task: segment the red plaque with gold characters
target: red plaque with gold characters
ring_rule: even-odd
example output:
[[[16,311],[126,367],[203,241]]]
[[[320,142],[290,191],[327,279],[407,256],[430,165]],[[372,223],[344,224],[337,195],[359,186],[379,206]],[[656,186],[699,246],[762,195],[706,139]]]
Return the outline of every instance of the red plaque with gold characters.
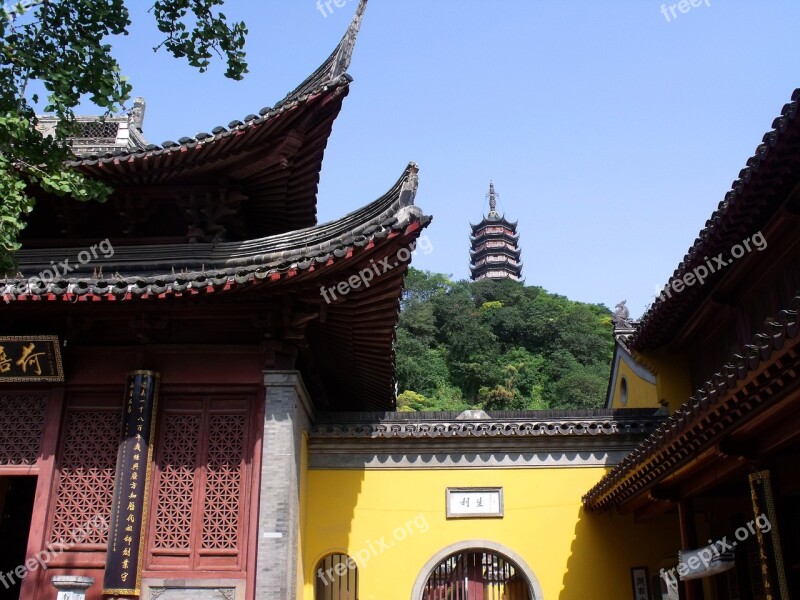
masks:
[[[64,382],[64,375],[59,346],[59,340],[57,336],[1,336],[0,341],[0,383],[7,382]]]

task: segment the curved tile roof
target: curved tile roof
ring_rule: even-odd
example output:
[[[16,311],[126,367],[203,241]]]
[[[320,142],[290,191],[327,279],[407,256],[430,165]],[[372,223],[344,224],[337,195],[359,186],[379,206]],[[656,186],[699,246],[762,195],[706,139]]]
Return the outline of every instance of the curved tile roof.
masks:
[[[356,41],[361,25],[368,0],[360,0],[353,20],[336,48],[322,65],[279,103],[278,106],[290,103],[301,97],[308,96],[321,87],[321,82],[333,82],[345,75],[349,67]]]
[[[636,449],[590,490],[582,499],[588,509],[601,509],[616,505],[655,483],[693,458],[703,449],[734,425],[735,421],[751,413],[758,404],[769,402],[774,394],[754,394],[751,389],[745,396],[748,407],[739,406],[745,402],[737,396],[732,396],[753,374],[764,363],[770,362],[779,351],[800,336],[800,296],[796,296],[788,309],[781,311],[777,319],[769,323],[769,330],[754,336],[752,343],[733,355],[714,377],[701,388]]]
[[[224,187],[237,190],[245,199],[241,207],[241,217],[250,229],[242,237],[264,236],[315,225],[319,176],[328,139],[353,79],[346,73],[368,0],[361,0],[352,23],[330,57],[308,78],[273,107],[265,107],[256,113],[206,131],[138,149],[118,150],[100,155],[81,156],[65,163],[87,176],[102,181],[116,190],[115,195],[123,197],[133,188],[151,188],[175,194],[182,187],[199,185]],[[33,222],[42,218],[35,212]]]
[[[82,268],[87,272],[70,277],[57,277],[45,282],[36,275],[50,267],[53,255],[70,257],[70,265],[83,249],[54,249],[21,251],[17,256],[23,271],[17,277],[0,283],[0,295],[7,303],[17,300],[89,300],[152,299],[172,295],[210,293],[278,280],[314,270],[346,258],[355,251],[401,235],[413,222],[425,227],[432,220],[413,205],[418,183],[418,166],[412,162],[391,189],[372,203],[337,220],[321,225],[277,235],[235,243],[130,246],[116,249],[109,259],[98,258]]]
[[[772,124],[773,129],[768,131],[725,196],[699,233],[694,243],[674,272],[669,281],[680,279],[697,266],[705,263],[707,258],[725,252],[750,234],[755,233],[774,213],[777,208],[787,197],[800,177],[800,119],[798,115],[800,92],[798,87]],[[642,317],[631,343],[633,349],[640,350],[658,347],[670,341],[690,314],[712,292],[714,282],[725,275],[723,270],[708,278],[705,285],[686,288],[681,293],[657,299]]]
[[[70,167],[87,167],[99,164],[108,164],[130,159],[141,159],[179,152],[194,148],[199,144],[208,144],[225,139],[261,125],[270,120],[306,102],[311,98],[337,88],[346,87],[352,80],[347,73],[368,0],[360,0],[355,16],[340,42],[326,61],[297,87],[274,106],[261,108],[257,114],[249,114],[241,120],[233,120],[226,126],[218,125],[209,132],[199,132],[193,136],[180,137],[177,142],[170,140],[164,141],[161,145],[151,144],[140,150],[121,150],[101,155],[90,155],[67,162]]]
[[[469,223],[473,233],[482,228],[491,225],[496,225],[498,224],[508,226],[511,230],[516,232],[516,228],[518,225],[518,221],[512,222],[507,220],[504,215],[500,215],[496,218],[490,218],[487,214],[480,223],[476,224]]]

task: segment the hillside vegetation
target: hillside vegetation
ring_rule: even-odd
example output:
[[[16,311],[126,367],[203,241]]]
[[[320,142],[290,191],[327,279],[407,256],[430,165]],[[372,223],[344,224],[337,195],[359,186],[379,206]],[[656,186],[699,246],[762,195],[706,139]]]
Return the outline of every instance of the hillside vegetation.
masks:
[[[468,408],[482,408],[487,410],[573,408],[599,408],[604,404],[613,349],[611,313],[605,306],[581,303],[547,292],[541,288],[507,280],[497,281],[453,282],[445,275],[410,269],[406,280],[396,344],[399,410],[462,410]]]

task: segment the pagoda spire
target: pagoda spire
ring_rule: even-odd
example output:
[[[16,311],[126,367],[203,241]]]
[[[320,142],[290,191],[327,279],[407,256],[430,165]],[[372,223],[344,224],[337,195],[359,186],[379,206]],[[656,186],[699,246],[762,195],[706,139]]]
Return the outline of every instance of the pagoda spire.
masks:
[[[497,195],[494,188],[493,181],[490,181],[489,193],[486,195],[489,199],[490,213],[496,213],[496,201]]]
[[[497,199],[499,195],[495,190],[494,183],[490,181],[489,191],[486,196],[489,200],[489,213],[476,225],[471,225],[472,231],[470,238],[471,247],[470,252],[470,268],[472,280],[491,279],[509,279],[520,281],[522,269],[521,253],[518,246],[519,236],[517,232],[517,223],[513,223],[507,220],[497,212]]]

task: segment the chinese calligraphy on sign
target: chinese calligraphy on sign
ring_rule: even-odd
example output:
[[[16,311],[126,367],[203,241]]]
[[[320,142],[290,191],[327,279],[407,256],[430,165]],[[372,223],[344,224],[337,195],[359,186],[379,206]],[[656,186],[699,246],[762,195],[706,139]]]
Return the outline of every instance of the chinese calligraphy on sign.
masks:
[[[447,518],[503,517],[503,491],[501,487],[492,487],[490,488],[446,488],[446,500]]]
[[[64,377],[59,345],[58,336],[2,336],[0,340],[0,382],[64,382]]]
[[[111,526],[104,583],[104,594],[139,596],[145,523],[144,510],[149,488],[149,464],[151,457],[158,397],[159,374],[149,371],[137,371],[129,374],[125,392],[123,410],[123,430],[118,455]]]
[[[647,568],[643,567],[636,567],[631,569],[631,573],[633,590],[633,596],[634,600],[649,600],[650,596],[649,590],[648,573]]]
[[[37,352],[36,344],[32,342],[28,345],[22,347],[21,357],[16,361],[16,365],[22,368],[23,373],[27,373],[29,368],[32,373],[41,376],[42,374],[42,370],[40,362],[40,358],[45,356],[45,352]]]

